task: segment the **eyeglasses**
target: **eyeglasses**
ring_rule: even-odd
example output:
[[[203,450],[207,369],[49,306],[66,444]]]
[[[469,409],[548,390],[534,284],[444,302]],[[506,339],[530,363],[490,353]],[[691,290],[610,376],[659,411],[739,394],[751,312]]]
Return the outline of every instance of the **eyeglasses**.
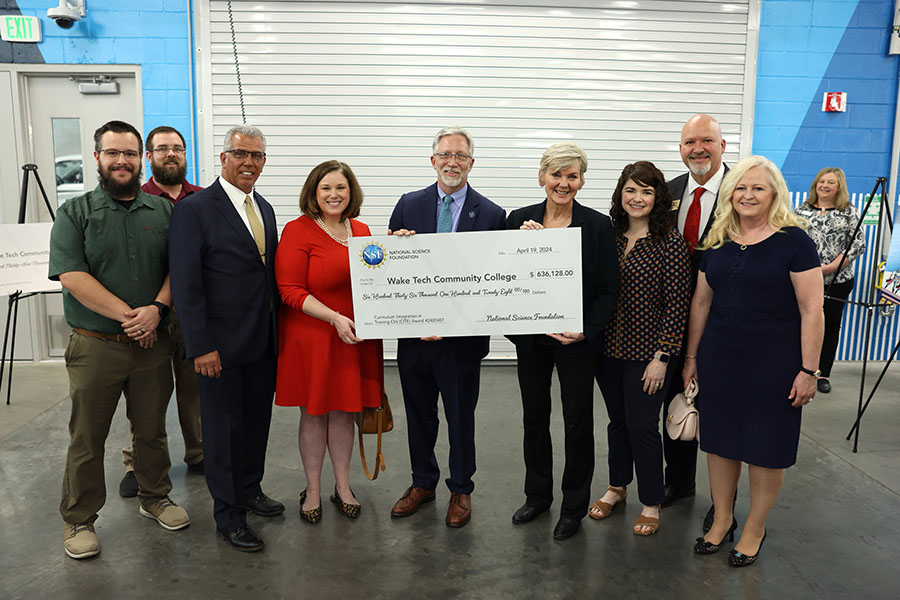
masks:
[[[121,150],[106,148],[108,149],[101,149],[100,152],[104,157],[113,160],[118,160],[119,156],[123,155],[130,160],[135,160],[140,157],[140,153],[135,150]]]
[[[255,162],[261,162],[266,158],[266,153],[264,152],[255,151],[251,152],[246,150],[240,149],[233,149],[224,151],[226,154],[231,153],[236,159],[241,160],[245,160],[248,156]]]
[[[464,153],[452,153],[440,152],[433,155],[440,160],[446,161],[455,158],[459,162],[464,162],[469,160],[473,158],[472,155]]]
[[[185,148],[181,146],[167,147],[169,146],[160,146],[149,150],[153,153],[165,156],[171,152],[179,156],[185,154]]]

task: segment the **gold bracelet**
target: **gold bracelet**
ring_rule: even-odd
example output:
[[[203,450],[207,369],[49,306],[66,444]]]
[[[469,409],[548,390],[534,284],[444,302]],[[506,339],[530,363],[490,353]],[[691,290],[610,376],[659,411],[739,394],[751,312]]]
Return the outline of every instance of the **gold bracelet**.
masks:
[[[698,357],[695,355],[685,355],[685,358],[688,359],[695,359]]]

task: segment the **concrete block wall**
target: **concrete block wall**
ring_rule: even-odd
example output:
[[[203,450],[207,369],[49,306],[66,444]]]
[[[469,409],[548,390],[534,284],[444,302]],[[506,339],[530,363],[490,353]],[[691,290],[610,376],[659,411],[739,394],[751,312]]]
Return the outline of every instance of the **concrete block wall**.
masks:
[[[3,62],[43,62],[49,64],[136,64],[141,66],[144,134],[159,125],[173,126],[185,136],[189,153],[195,147],[191,122],[191,82],[189,21],[191,8],[189,0],[144,0],[123,2],[119,0],[90,0],[87,4],[88,18],[69,29],[62,29],[46,16],[47,9],[55,4],[46,0],[0,0],[0,14],[16,12],[41,18],[43,42],[37,45],[38,58],[16,60],[16,57],[0,57]],[[194,170],[197,161],[191,152],[189,156],[189,169]],[[195,172],[189,172],[189,179],[196,181]]]
[[[806,191],[820,167],[837,166],[845,169],[850,193],[870,192],[877,176],[888,176],[898,78],[898,58],[887,54],[894,1],[890,0],[820,1],[762,0],[753,146],[753,153],[767,156],[780,166],[792,191]],[[848,107],[846,113],[827,113],[820,110],[825,91],[848,92]]]

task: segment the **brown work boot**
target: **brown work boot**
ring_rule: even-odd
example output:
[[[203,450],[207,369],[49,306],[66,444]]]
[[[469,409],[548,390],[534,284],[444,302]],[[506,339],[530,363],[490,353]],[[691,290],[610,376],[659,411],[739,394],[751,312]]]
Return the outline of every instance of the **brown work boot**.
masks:
[[[422,504],[434,501],[435,497],[435,490],[429,490],[413,485],[408,488],[397,502],[393,506],[391,512],[391,517],[405,517],[414,514]]]
[[[446,519],[447,526],[457,528],[462,527],[467,524],[471,516],[471,496],[468,494],[454,493],[451,496],[449,503]]]

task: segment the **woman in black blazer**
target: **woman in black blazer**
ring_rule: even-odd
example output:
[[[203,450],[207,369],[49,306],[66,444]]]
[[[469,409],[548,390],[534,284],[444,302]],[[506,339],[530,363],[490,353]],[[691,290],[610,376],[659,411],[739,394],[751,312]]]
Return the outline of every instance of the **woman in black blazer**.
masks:
[[[550,438],[551,376],[555,365],[560,385],[565,432],[565,451],[566,461],[562,482],[563,500],[559,519],[553,534],[555,539],[566,539],[577,533],[590,501],[590,487],[594,466],[593,417],[593,379],[597,358],[602,348],[602,332],[615,307],[618,284],[615,238],[609,218],[576,202],[574,198],[583,185],[587,159],[582,149],[573,143],[563,142],[550,146],[541,158],[538,183],[545,189],[546,198],[543,202],[513,211],[507,219],[507,229],[540,230],[546,228],[579,227],[582,231],[583,321],[584,331],[508,336],[516,346],[518,376],[523,408],[526,502],[512,517],[514,523],[523,525],[549,509],[553,499],[552,447]]]

